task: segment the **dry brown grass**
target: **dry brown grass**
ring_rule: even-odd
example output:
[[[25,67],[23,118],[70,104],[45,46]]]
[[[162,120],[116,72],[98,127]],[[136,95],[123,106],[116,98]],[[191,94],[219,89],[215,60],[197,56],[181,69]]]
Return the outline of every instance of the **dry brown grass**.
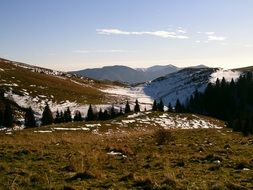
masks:
[[[0,83],[15,83],[19,85],[11,87],[15,93],[22,95],[22,89],[26,89],[30,96],[35,97],[39,95],[45,95],[48,97],[55,96],[51,99],[55,102],[59,102],[67,100],[79,103],[86,104],[104,104],[110,102],[114,102],[112,98],[104,93],[98,90],[112,84],[112,83],[96,81],[85,78],[83,79],[74,76],[69,78],[68,77],[62,78],[57,76],[49,75],[37,72],[32,72],[31,70],[16,66],[10,63],[5,63],[0,60],[0,68],[4,69],[4,71],[0,71]],[[8,87],[4,86],[2,87],[8,90]],[[35,87],[30,85],[37,85]],[[1,81],[1,80],[5,80],[5,82]]]
[[[157,147],[154,137],[155,129],[149,129],[145,131],[138,131],[130,129],[127,134],[113,133],[110,135],[95,135],[88,132],[75,131],[69,132],[58,132],[43,134],[34,133],[32,129],[21,131],[10,135],[0,134],[0,154],[1,158],[0,167],[0,189],[48,189],[52,188],[57,189],[61,189],[65,187],[71,187],[74,189],[82,189],[86,188],[97,189],[145,189],[216,189],[214,188],[227,189],[231,185],[252,188],[252,182],[253,158],[252,160],[253,141],[252,137],[244,137],[237,133],[232,133],[226,129],[218,130],[214,129],[202,130],[171,130],[174,140]],[[122,155],[109,155],[107,153],[112,151],[122,153]],[[247,168],[251,170],[243,170]]]

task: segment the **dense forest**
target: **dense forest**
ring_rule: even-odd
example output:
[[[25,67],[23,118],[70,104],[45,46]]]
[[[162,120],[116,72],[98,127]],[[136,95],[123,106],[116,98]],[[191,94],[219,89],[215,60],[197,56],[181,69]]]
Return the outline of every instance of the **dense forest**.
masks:
[[[213,117],[226,121],[229,127],[233,128],[233,130],[242,132],[246,135],[253,134],[253,77],[251,71],[239,77],[240,78],[235,82],[232,78],[231,82],[227,82],[224,77],[221,81],[217,79],[215,84],[209,83],[204,93],[200,93],[197,91],[193,94],[187,102],[183,110],[187,112],[196,113]]]

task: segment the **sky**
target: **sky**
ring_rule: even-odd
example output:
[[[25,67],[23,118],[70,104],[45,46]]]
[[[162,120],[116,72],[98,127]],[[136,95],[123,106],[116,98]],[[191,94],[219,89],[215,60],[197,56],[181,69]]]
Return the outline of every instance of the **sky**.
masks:
[[[135,68],[143,68],[155,65],[165,65],[172,64],[179,67],[187,67],[202,64],[212,67],[235,68],[253,65],[253,0],[247,0],[129,0],[21,0],[0,0],[0,57],[48,68],[66,71],[70,71],[112,65],[123,65]]]

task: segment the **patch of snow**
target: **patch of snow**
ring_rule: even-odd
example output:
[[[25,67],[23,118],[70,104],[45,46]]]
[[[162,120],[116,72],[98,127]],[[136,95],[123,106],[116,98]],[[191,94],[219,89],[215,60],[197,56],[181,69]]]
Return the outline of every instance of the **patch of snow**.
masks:
[[[33,132],[37,133],[52,133],[54,131],[46,130],[38,130]]]
[[[47,96],[43,95],[38,95],[38,97],[43,98],[47,98]]]
[[[57,127],[52,128],[55,130],[58,130],[62,131],[60,130],[65,131],[73,131],[82,130],[82,128],[69,128]]]
[[[141,116],[145,115],[144,114],[140,112],[138,112],[131,115],[128,115],[127,118],[135,118]]]
[[[122,120],[122,122],[127,124],[136,122],[136,120]]]
[[[100,124],[85,124],[86,127],[100,127],[102,125]]]
[[[85,131],[89,131],[90,129],[91,128],[84,127],[80,128]]]
[[[111,151],[107,153],[108,155],[119,156],[126,157],[126,155],[125,155],[120,152]]]
[[[227,70],[220,69],[215,72],[211,74],[211,77],[210,82],[215,83],[217,79],[222,80],[223,76],[226,80],[226,81],[230,82],[233,78],[235,81],[240,77],[241,73],[242,72],[237,71]]]
[[[151,109],[153,102],[153,98],[147,95],[146,95],[143,89],[145,87],[140,86],[127,88],[123,87],[116,87],[111,86],[110,88],[105,89],[101,89],[102,92],[108,93],[114,95],[118,97],[121,97],[126,99],[130,99],[130,106],[133,107],[134,105],[135,100],[137,99],[139,103],[142,110],[146,107],[146,109]]]
[[[3,83],[5,84],[0,84],[2,86],[11,86],[15,87],[20,86],[18,84],[14,83]]]

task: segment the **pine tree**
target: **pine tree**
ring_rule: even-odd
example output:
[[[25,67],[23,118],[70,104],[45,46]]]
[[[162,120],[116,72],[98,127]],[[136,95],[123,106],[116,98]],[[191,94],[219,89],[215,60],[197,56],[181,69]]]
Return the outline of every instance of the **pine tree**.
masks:
[[[109,115],[107,110],[104,110],[103,115],[103,120],[107,120],[110,119],[110,115]]]
[[[60,112],[59,114],[58,108],[56,114],[54,121],[55,124],[60,123],[61,123]]]
[[[152,111],[157,111],[157,104],[156,100],[154,100],[152,108]]]
[[[130,106],[128,100],[125,107],[125,114],[132,112],[131,111]]]
[[[53,122],[53,117],[52,113],[48,104],[46,104],[46,105],[43,112],[41,121],[42,123],[42,125],[51,125]]]
[[[13,121],[14,119],[12,110],[10,105],[8,103],[5,108],[4,114],[3,125],[3,126],[8,127],[12,127],[13,125]]]
[[[134,112],[140,112],[140,106],[138,100],[136,99],[134,108]]]
[[[26,108],[25,119],[25,127],[29,128],[36,127],[36,123],[34,115],[34,113],[31,107],[30,106],[27,110]]]
[[[119,116],[123,115],[123,110],[121,106],[120,109],[120,110],[118,114]]]
[[[183,111],[183,106],[181,104],[179,99],[177,99],[175,107],[175,112],[180,113],[184,112]]]
[[[173,112],[173,109],[171,103],[169,103],[168,106],[168,112]]]
[[[78,114],[79,121],[83,121],[83,120],[80,110]]]
[[[64,121],[64,115],[63,111],[60,112],[59,123],[63,123]]]
[[[3,99],[4,97],[4,89],[1,88],[0,91],[0,99]]]
[[[102,109],[100,108],[98,115],[98,120],[101,120],[99,121],[104,120],[104,115]]]
[[[215,86],[218,88],[220,87],[220,81],[218,77],[216,80]]]
[[[74,119],[72,120],[77,121],[82,121],[83,120],[81,115],[80,111],[76,111],[75,114]]]
[[[88,121],[92,121],[95,120],[95,116],[93,112],[93,110],[91,104],[90,104],[87,114],[86,120]]]
[[[163,99],[161,99],[158,105],[158,111],[164,112],[164,104],[162,100]]]
[[[4,118],[3,113],[0,109],[0,126],[3,126],[3,120]]]
[[[110,110],[110,115],[112,119],[115,118],[116,114],[116,112],[113,104]]]
[[[71,122],[72,120],[71,112],[68,106],[67,110],[65,110],[64,114],[64,118],[65,122]]]

